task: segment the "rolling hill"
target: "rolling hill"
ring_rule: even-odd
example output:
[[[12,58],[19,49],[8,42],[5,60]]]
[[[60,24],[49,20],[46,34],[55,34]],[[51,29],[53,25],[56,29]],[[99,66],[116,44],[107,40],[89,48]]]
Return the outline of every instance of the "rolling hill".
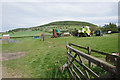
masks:
[[[90,26],[91,31],[92,30],[96,30],[96,29],[98,26],[94,24],[86,22],[74,21],[55,21],[57,22],[53,22],[46,24],[38,26],[27,28],[18,28],[13,30],[9,30],[12,31],[16,32],[23,31],[39,31],[48,32],[52,32],[53,29],[58,29],[64,32],[69,31],[76,29],[80,28],[78,27],[86,26]]]

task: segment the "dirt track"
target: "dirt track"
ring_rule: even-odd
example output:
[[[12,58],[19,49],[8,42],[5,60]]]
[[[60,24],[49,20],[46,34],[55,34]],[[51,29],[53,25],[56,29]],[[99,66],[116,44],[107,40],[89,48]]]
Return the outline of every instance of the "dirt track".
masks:
[[[19,58],[25,55],[27,53],[23,52],[16,52],[12,53],[2,53],[2,60],[4,61],[5,60],[9,60]]]
[[[8,67],[2,66],[2,78],[21,78],[21,73],[18,73],[20,72],[15,70],[8,68],[10,69],[6,68]],[[8,60],[16,59],[21,57],[25,55],[27,53],[23,52],[16,52],[12,53],[2,53],[2,59],[3,61]]]

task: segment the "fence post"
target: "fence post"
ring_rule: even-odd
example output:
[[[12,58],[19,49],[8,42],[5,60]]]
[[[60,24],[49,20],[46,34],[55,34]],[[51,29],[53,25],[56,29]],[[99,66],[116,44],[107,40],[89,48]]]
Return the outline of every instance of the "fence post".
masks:
[[[88,48],[88,54],[91,55],[91,49],[89,45]],[[89,61],[88,63],[90,68],[91,64],[90,60],[89,59]]]
[[[70,55],[71,53],[71,48],[70,50]],[[70,46],[71,46],[70,42],[69,45]]]
[[[119,80],[120,76],[120,57],[118,55],[117,60],[116,68],[117,72],[117,76],[116,76]]]
[[[66,41],[65,40],[66,44],[67,54],[67,58],[68,56],[68,46],[67,48],[68,42]],[[68,57],[67,59],[67,64],[69,63],[68,60]],[[68,66],[69,66],[70,65],[68,65]]]
[[[41,40],[44,41],[44,34],[41,34]]]

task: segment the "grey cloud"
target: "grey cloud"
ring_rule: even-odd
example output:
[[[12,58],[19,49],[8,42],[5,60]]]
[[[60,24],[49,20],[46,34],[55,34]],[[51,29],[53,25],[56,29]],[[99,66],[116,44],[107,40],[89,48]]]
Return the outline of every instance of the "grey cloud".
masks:
[[[70,20],[84,21],[91,22],[95,24],[100,25],[106,23],[113,22],[117,23],[117,11],[116,7],[117,3],[106,3],[90,2],[92,3],[85,2],[79,3],[81,2],[75,3],[55,3],[57,2],[51,3],[46,3],[42,2],[44,3],[4,3],[3,6],[3,16],[3,29],[4,31],[7,30],[20,27],[28,27],[40,25],[55,21]]]

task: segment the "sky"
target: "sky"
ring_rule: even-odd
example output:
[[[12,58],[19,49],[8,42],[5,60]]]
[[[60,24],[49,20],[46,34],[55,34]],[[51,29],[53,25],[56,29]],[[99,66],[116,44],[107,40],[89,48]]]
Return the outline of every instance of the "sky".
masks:
[[[44,0],[45,1],[41,0],[23,0],[25,1],[21,0],[3,0],[1,4],[0,2],[0,18],[1,16],[0,21],[1,22],[0,26],[2,26],[0,32],[3,31],[7,31],[12,29],[21,28],[27,28],[41,25],[56,21],[80,21],[89,22],[95,24],[99,26],[102,26],[109,23],[110,22],[117,24],[118,24],[118,2],[114,0],[109,0],[109,2],[104,0],[100,2],[98,2],[94,0],[87,2],[89,1],[84,1],[72,0],[68,1],[64,0],[65,1],[51,0],[52,1]]]

